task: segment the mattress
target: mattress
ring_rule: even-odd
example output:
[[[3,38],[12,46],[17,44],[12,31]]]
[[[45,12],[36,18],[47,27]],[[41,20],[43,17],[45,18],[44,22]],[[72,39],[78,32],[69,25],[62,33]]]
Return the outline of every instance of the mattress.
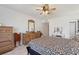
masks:
[[[29,42],[28,45],[30,47],[32,47],[30,48],[42,55],[79,55],[79,42],[75,41],[76,40],[62,38],[54,37],[40,37],[42,38],[35,39]]]

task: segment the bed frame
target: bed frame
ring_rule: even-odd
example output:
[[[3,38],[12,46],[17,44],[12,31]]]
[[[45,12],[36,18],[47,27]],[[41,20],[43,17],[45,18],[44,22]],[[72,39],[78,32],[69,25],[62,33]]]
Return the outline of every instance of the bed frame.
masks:
[[[26,47],[28,51],[28,54],[33,55],[42,55],[32,49],[30,48],[32,47]]]

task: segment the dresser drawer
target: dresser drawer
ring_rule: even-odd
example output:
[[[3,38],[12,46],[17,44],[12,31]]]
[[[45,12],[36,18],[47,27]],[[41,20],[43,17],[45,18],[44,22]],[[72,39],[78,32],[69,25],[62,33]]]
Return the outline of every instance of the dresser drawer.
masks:
[[[0,33],[0,38],[3,37],[12,37],[14,35],[11,33]]]
[[[12,28],[8,28],[0,27],[0,32],[7,32],[5,33],[9,32],[12,32]]]

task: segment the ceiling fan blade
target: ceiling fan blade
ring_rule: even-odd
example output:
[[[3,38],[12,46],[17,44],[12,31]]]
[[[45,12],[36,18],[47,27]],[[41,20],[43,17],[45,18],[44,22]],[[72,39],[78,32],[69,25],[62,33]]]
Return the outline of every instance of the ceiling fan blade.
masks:
[[[41,11],[40,15],[44,14],[42,13]]]
[[[56,8],[51,8],[51,10],[56,10]]]
[[[49,14],[50,14],[50,12],[46,13]]]
[[[37,9],[35,10],[39,10],[41,9]]]

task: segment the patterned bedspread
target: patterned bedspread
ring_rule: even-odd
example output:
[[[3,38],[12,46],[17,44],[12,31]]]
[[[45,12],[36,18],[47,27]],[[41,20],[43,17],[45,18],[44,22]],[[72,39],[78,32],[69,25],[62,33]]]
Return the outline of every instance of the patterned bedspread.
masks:
[[[78,55],[79,53],[79,42],[76,41],[72,39],[59,38],[55,37],[40,37],[42,38],[35,39],[31,41],[30,41],[28,45],[34,50],[39,53],[43,55]]]

